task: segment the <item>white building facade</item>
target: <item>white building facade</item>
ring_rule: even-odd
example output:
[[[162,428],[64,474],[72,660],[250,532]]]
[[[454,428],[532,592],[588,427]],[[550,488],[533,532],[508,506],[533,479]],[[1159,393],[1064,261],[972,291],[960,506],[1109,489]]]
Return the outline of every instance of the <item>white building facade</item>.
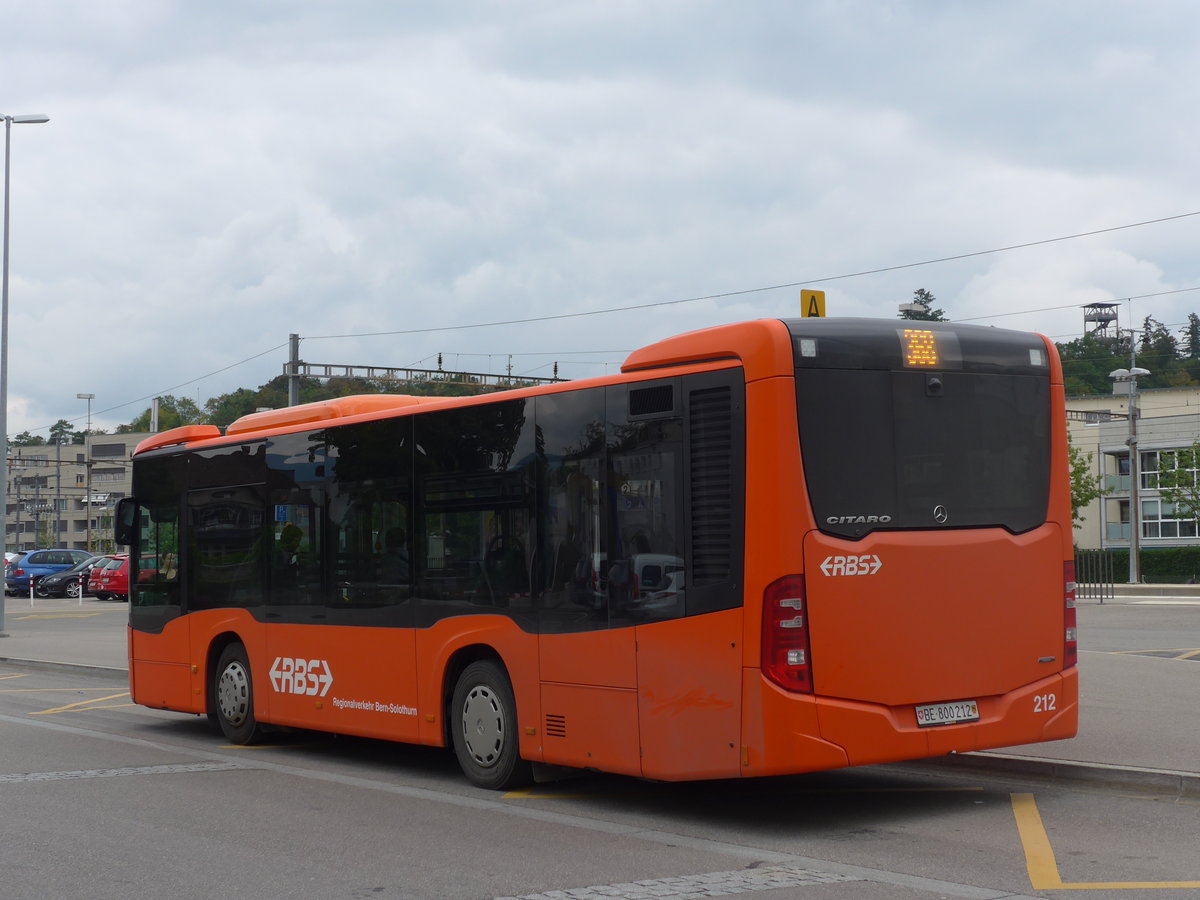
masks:
[[[84,444],[13,446],[9,447],[7,498],[5,514],[5,550],[18,552],[46,548],[80,549],[109,554],[118,550],[113,540],[112,515],[117,500],[129,494],[131,489],[131,456],[138,443],[150,435],[144,433],[110,435],[96,434],[89,436]]]
[[[1185,546],[1200,546],[1200,524],[1195,519],[1183,518],[1158,493],[1157,472],[1161,464],[1174,467],[1174,451],[1190,447],[1200,439],[1200,387],[1139,389],[1137,393],[1138,503],[1140,514],[1140,545],[1143,550]],[[1129,395],[1127,385],[1118,384],[1113,394],[1067,398],[1069,433],[1074,447],[1092,455],[1093,472],[1101,478],[1106,493],[1083,510],[1083,522],[1075,531],[1075,544],[1082,549],[1130,547],[1131,514]]]

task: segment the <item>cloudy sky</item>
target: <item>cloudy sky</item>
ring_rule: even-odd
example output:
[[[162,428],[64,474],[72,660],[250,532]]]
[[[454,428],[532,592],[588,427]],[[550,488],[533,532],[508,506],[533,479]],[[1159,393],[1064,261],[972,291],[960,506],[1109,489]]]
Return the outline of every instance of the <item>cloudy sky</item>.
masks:
[[[434,367],[439,351],[450,368],[520,374],[580,376],[616,370],[629,350],[665,335],[724,322],[798,313],[800,284],[827,290],[830,314],[892,317],[918,287],[931,291],[951,318],[1040,331],[1065,341],[1082,332],[1081,303],[1121,300],[1121,325],[1150,316],[1175,327],[1200,306],[1200,116],[1200,6],[1192,1],[1014,0],[998,3],[866,0],[521,0],[430,3],[395,0],[44,0],[0,0],[5,35],[0,64],[0,114],[46,113],[49,124],[12,126],[9,433],[41,432],[62,417],[82,425],[87,406],[75,394],[94,392],[93,424],[109,429],[140,414],[157,393],[198,400],[265,383],[283,371],[289,333],[301,335],[301,358],[312,363]]]

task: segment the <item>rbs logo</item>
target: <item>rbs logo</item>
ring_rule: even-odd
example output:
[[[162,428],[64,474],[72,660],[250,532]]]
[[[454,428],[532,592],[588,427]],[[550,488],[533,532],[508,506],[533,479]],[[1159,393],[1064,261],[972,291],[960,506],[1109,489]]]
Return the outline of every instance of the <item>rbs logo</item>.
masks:
[[[295,695],[326,696],[334,680],[327,661],[317,659],[311,660],[277,657],[269,671],[269,675],[272,687],[275,692]]]
[[[878,572],[882,566],[882,562],[878,556],[873,554],[841,556],[827,556],[819,568],[825,576],[861,576],[872,575]]]

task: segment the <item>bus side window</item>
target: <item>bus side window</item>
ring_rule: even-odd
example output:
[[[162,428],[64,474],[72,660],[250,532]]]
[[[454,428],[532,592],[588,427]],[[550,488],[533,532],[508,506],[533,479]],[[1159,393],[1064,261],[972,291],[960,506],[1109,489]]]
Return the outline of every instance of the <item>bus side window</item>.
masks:
[[[147,505],[141,508],[139,528],[139,554],[132,564],[137,568],[132,595],[135,606],[153,606],[178,604],[179,506],[173,503]]]

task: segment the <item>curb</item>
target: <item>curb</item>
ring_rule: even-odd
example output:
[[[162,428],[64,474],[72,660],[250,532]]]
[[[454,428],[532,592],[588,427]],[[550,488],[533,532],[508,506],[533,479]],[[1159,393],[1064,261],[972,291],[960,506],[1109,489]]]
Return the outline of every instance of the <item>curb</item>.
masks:
[[[1181,797],[1200,798],[1200,773],[1132,766],[1124,766],[1102,763],[1023,756],[987,751],[952,755],[917,762],[922,766],[969,770],[979,770],[1037,777],[1080,784],[1092,784],[1141,790],[1167,791]]]

